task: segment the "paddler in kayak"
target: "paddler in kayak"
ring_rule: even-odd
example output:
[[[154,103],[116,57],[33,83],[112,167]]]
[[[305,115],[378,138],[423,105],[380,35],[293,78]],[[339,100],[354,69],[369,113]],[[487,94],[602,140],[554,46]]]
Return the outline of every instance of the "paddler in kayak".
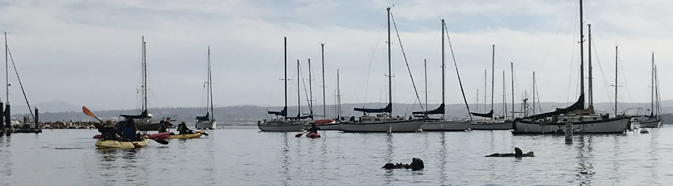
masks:
[[[138,130],[137,131],[137,127],[133,119],[127,119],[123,126],[121,131],[124,137],[130,140],[134,141],[138,140],[138,138],[136,134]]]
[[[158,132],[160,133],[167,132],[168,125],[167,124],[167,123],[162,120],[160,122],[160,127],[159,125]]]
[[[311,123],[311,128],[309,129],[309,133],[318,133],[317,129],[318,131],[320,128],[315,125],[317,124],[313,123]]]
[[[123,136],[123,135],[120,131],[116,130],[115,125],[111,120],[107,120],[104,125],[98,128],[98,131],[101,132],[102,138],[105,140],[116,140],[120,141],[123,139],[119,138]]]
[[[193,134],[194,132],[192,130],[188,129],[185,122],[184,121],[182,122],[178,125],[178,128],[179,134]]]

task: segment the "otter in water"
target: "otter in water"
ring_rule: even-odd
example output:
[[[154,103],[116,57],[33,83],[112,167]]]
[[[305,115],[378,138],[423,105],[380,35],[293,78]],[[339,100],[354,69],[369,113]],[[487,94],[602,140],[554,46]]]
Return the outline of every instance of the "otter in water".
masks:
[[[424,169],[424,164],[422,160],[418,158],[412,158],[412,160],[411,164],[407,164],[399,163],[396,164],[390,163],[385,164],[382,168],[389,169],[411,169],[415,171],[416,170],[420,170]]]
[[[495,153],[485,156],[486,157],[535,157],[533,152],[531,151],[528,152],[524,154],[521,149],[520,149],[517,147],[514,148],[515,152],[516,153]]]

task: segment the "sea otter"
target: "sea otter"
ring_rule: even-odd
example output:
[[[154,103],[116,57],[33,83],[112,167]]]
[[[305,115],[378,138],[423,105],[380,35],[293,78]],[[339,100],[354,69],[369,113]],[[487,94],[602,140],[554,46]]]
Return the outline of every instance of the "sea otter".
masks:
[[[424,164],[422,160],[418,158],[412,158],[412,160],[411,164],[407,164],[399,163],[396,164],[390,163],[385,164],[382,168],[387,169],[412,169],[413,171],[420,170],[424,169]]]
[[[523,152],[522,154],[522,150],[517,147],[514,148],[515,152],[516,153],[495,153],[485,156],[486,157],[535,157],[533,152],[531,151],[528,152],[524,154]]]

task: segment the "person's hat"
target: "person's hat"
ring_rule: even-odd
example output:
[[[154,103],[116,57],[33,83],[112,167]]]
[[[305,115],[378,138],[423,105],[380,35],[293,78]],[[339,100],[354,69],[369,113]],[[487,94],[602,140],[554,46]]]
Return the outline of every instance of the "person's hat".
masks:
[[[113,120],[108,120],[106,121],[105,122],[105,127],[115,127],[115,124],[111,121]]]

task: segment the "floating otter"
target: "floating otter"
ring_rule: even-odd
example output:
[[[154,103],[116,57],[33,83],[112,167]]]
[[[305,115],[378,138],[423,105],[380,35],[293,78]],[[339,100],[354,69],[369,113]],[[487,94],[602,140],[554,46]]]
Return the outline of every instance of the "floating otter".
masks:
[[[522,150],[517,147],[514,148],[515,152],[516,153],[495,153],[485,156],[486,157],[535,157],[533,152],[531,151],[528,152],[524,154],[523,152],[522,154]]]
[[[420,170],[424,169],[424,164],[422,160],[418,158],[412,158],[412,160],[411,164],[407,164],[399,163],[396,164],[390,163],[385,164],[382,168],[389,169],[412,169],[413,171]]]

